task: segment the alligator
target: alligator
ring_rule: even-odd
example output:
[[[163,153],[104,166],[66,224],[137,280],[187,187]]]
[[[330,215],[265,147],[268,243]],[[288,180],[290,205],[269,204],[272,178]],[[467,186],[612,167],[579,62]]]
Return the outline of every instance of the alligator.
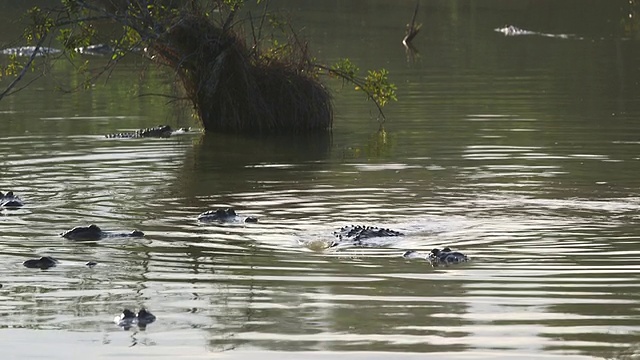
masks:
[[[404,234],[400,232],[386,228],[382,228],[358,225],[351,225],[340,228],[342,229],[333,233],[336,238],[328,247],[334,247],[346,244],[348,245],[361,247],[376,246],[380,245],[371,242],[367,242],[368,239],[383,237],[392,237],[403,236]]]
[[[29,57],[36,53],[35,56],[43,56],[51,54],[58,54],[62,52],[61,50],[53,48],[45,47],[38,47],[36,51],[36,46],[24,46],[22,47],[18,47],[8,48],[0,50],[0,53],[4,55],[13,55],[21,57]]]
[[[173,135],[189,133],[192,129],[188,127],[184,127],[174,131],[169,125],[159,125],[155,127],[140,129],[135,131],[119,133],[114,133],[105,135],[106,138],[123,139],[150,138],[148,137],[163,138],[167,138]]]
[[[494,31],[499,32],[507,36],[515,36],[530,35],[534,35],[546,37],[566,39],[583,39],[571,34],[553,34],[540,32],[532,31],[521,29],[512,25],[506,25],[503,27],[494,29]]]
[[[63,237],[72,240],[99,240],[104,238],[113,237],[144,237],[144,233],[138,230],[134,230],[130,232],[120,232],[104,231],[100,229],[97,225],[93,224],[89,226],[79,226],[72,229],[59,234]]]
[[[44,256],[37,259],[30,259],[23,262],[23,265],[28,268],[38,268],[43,270],[51,268],[56,266],[59,262],[58,260],[50,256]],[[97,263],[93,261],[88,261],[85,265],[90,268],[91,268],[97,265]]]
[[[535,32],[521,29],[511,25],[506,25],[505,27],[499,28],[494,29],[494,31],[502,33],[506,36],[510,36],[529,35],[533,35],[538,34]]]
[[[36,52],[35,56],[41,56],[59,54],[63,52],[63,50],[49,47],[40,46],[36,51],[36,46],[23,46],[19,47],[13,47],[0,50],[0,54],[7,55],[13,55],[21,57],[30,57]],[[115,49],[107,44],[96,44],[83,47],[77,47],[72,50],[82,55],[101,56],[110,55],[114,53]],[[142,52],[144,49],[136,48],[131,48],[131,52]]]
[[[442,265],[447,266],[447,265],[456,264],[469,261],[469,259],[467,256],[459,252],[453,251],[448,247],[446,247],[441,250],[437,248],[432,249],[428,257],[429,260],[434,267]]]
[[[83,47],[78,47],[74,49],[77,53],[88,55],[101,56],[106,55],[110,55],[114,53],[115,49],[110,46],[106,44],[96,44]]]
[[[132,311],[128,309],[124,309],[122,313],[114,318],[114,322],[119,326],[123,327],[125,330],[129,330],[132,326],[137,324],[140,329],[144,330],[147,324],[153,323],[157,319],[154,315],[142,307],[137,314]]]
[[[23,206],[24,204],[21,199],[17,196],[11,191],[9,191],[5,194],[4,195],[1,191],[0,194],[0,209],[17,209]]]
[[[169,125],[159,125],[155,127],[140,129],[132,132],[116,133],[108,134],[104,136],[107,138],[142,138],[151,137],[166,138],[170,137],[173,131]]]
[[[257,217],[247,216],[238,216],[233,208],[227,208],[225,209],[219,208],[215,210],[211,210],[201,213],[197,218],[198,221],[207,222],[215,221],[225,223],[257,223],[258,221]]]
[[[382,246],[386,245],[377,238],[385,238],[403,236],[401,232],[385,228],[357,225],[350,225],[341,228],[340,230],[333,233],[336,239],[329,245],[329,248],[345,245],[350,246],[365,247]],[[405,251],[402,256],[405,258],[424,258],[430,262],[433,267],[450,265],[469,261],[468,257],[460,252],[452,251],[448,246],[441,250],[436,248],[432,250],[427,256],[422,255],[414,250]]]
[[[446,247],[441,250],[437,248],[432,249],[430,253],[425,257],[420,255],[417,251],[411,250],[405,252],[402,256],[405,258],[424,258],[430,262],[433,267],[444,266],[465,262],[469,261],[469,257],[462,253],[456,251],[452,251],[449,247]]]
[[[32,268],[47,269],[55,266],[58,264],[58,260],[52,257],[48,256],[44,256],[38,259],[30,259],[23,262],[23,265],[28,268]]]

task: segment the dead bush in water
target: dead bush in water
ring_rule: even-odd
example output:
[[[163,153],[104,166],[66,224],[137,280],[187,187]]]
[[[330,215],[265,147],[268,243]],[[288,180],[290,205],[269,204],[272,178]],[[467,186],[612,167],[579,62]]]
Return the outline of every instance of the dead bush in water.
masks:
[[[187,94],[206,130],[229,132],[276,132],[280,131],[303,132],[330,129],[334,117],[329,91],[319,82],[305,45],[293,40],[286,47],[286,57],[270,52],[263,52],[257,42],[249,48],[242,37],[230,27],[217,24],[201,11],[190,11],[175,18],[174,22],[162,36],[152,43],[152,49],[162,63],[176,70]],[[233,12],[228,15],[226,24],[233,18]]]

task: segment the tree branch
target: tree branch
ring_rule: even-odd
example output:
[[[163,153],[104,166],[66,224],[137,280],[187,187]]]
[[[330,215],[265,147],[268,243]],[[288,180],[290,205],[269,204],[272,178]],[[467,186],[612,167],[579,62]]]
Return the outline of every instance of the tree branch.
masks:
[[[0,95],[0,100],[2,100],[17,84],[24,76],[30,68],[35,59],[38,55],[40,49],[46,38],[46,35],[42,36],[36,45],[33,52],[24,66],[20,73],[7,87]]]

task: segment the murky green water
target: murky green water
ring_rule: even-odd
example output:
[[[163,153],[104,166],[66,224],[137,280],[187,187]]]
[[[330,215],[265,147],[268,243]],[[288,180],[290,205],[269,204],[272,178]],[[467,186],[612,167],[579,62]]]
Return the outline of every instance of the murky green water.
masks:
[[[0,336],[4,359],[47,357],[51,359],[89,358],[134,359],[139,357],[265,359],[365,359],[434,357],[468,359],[523,358],[636,358],[640,350],[640,235],[639,220],[640,104],[638,43],[631,34],[618,31],[625,4],[597,2],[434,2],[423,4],[418,19],[425,26],[414,42],[419,53],[408,55],[400,42],[414,2],[364,1],[283,2],[301,23],[321,59],[351,58],[363,67],[387,67],[398,86],[399,102],[388,107],[384,135],[362,95],[334,85],[337,119],[331,135],[305,138],[255,138],[213,134],[130,141],[105,139],[102,134],[166,123],[176,127],[196,125],[185,111],[173,109],[162,97],[136,97],[135,93],[172,91],[166,76],[152,66],[142,75],[132,60],[90,91],[63,95],[51,90],[79,83],[71,65],[59,63],[53,69],[54,80],[40,81],[0,103],[0,191],[13,190],[27,202],[23,210],[0,212]],[[318,251],[304,245],[331,240],[333,230],[350,223],[385,226],[408,233],[388,247]],[[145,239],[108,239],[97,242],[73,242],[57,236],[66,229],[94,222],[106,229],[143,230]],[[400,258],[404,249],[427,251],[447,245],[468,253],[473,262],[435,270],[425,262]],[[260,223],[243,226],[201,225],[194,220],[201,211],[231,205],[244,214],[259,216]],[[145,329],[124,331],[111,321],[122,308],[148,307],[159,319]],[[23,268],[23,260],[43,255],[59,258],[60,266],[44,271]],[[574,34],[573,38],[533,35],[508,37],[493,30],[508,24],[543,34]],[[99,263],[92,269],[83,265],[89,259]]]

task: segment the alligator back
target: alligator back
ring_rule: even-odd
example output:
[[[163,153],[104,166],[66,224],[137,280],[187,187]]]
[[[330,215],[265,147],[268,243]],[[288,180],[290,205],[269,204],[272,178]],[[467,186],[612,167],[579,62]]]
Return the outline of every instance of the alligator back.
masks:
[[[4,55],[13,55],[21,57],[30,57],[36,52],[35,56],[42,56],[52,54],[56,54],[61,53],[61,50],[53,48],[45,47],[40,47],[36,48],[35,46],[24,46],[22,47],[18,47],[8,48],[0,50],[0,53]]]
[[[362,241],[369,239],[383,237],[395,237],[404,235],[403,233],[386,228],[381,228],[369,226],[354,225],[350,225],[341,228],[340,230],[333,233],[333,234],[337,239],[329,247],[334,247],[343,244],[348,244],[356,246],[375,246]]]
[[[77,226],[70,230],[64,232],[60,234],[63,237],[72,240],[87,241],[98,240],[109,237],[144,237],[143,231],[135,230],[128,232],[104,231],[94,224],[89,225],[91,226]]]
[[[168,125],[160,125],[156,127],[140,129],[133,132],[116,133],[110,134],[105,135],[106,138],[142,138],[151,137],[166,138],[171,136],[172,132],[172,128]]]
[[[30,268],[49,269],[47,268],[53,267],[57,265],[58,261],[52,257],[48,256],[44,256],[38,259],[30,259],[23,262],[23,266]]]

